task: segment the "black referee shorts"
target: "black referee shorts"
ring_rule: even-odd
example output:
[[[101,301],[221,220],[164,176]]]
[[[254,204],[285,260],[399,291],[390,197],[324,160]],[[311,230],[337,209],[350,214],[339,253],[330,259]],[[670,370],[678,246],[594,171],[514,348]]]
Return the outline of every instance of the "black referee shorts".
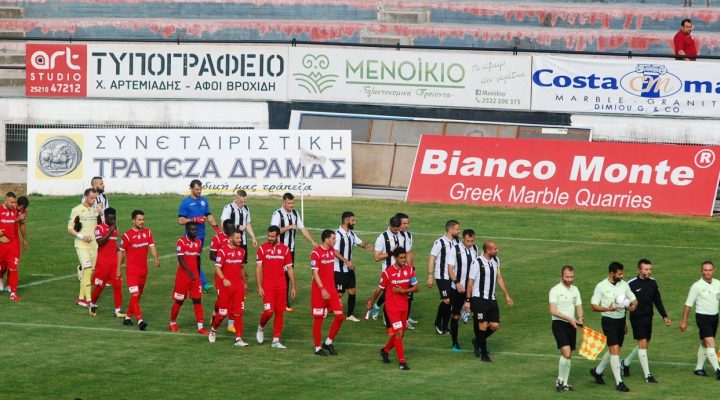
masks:
[[[459,292],[455,289],[451,289],[451,295],[450,297],[451,301],[452,313],[460,314],[464,304],[466,298],[466,294]]]
[[[652,334],[652,316],[632,317],[631,313],[630,321],[633,332],[633,338],[636,340],[640,340],[644,339],[650,342]]]
[[[604,335],[607,337],[607,345],[609,346],[618,345],[622,347],[624,342],[626,322],[625,318],[620,319],[616,319],[608,317],[602,317],[601,322],[602,327]]]
[[[443,300],[452,298],[451,297],[451,292],[453,289],[451,280],[447,279],[436,279],[436,283],[439,291],[440,297]]]
[[[498,304],[496,300],[490,300],[482,299],[478,297],[471,297],[471,309],[477,318],[481,322],[492,322],[499,323],[500,321]]]
[[[334,277],[335,281],[336,289],[338,293],[344,293],[348,289],[354,289],[356,286],[356,276],[354,270],[349,270],[349,272],[334,272]]]
[[[557,348],[560,349],[566,346],[570,346],[571,350],[576,350],[576,344],[577,330],[569,323],[565,321],[557,320],[552,320],[552,332],[556,340]]]
[[[718,315],[696,314],[696,323],[699,329],[699,335],[701,340],[707,337],[715,337],[717,332],[718,324]]]

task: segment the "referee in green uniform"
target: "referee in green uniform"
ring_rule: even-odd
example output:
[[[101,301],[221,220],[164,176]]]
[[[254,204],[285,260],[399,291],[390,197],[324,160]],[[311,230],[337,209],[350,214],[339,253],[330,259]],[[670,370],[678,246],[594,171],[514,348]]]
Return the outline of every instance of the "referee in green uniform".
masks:
[[[552,317],[552,331],[561,354],[559,361],[559,372],[555,387],[558,392],[573,390],[572,386],[568,384],[568,380],[571,364],[571,356],[576,347],[576,340],[577,330],[584,323],[584,315],[581,297],[578,289],[573,283],[575,275],[574,266],[564,265],[561,271],[561,281],[549,291],[549,311]]]
[[[720,369],[718,365],[718,360],[715,348],[715,338],[718,326],[718,314],[720,299],[720,281],[713,278],[715,267],[711,261],[704,261],[701,268],[702,278],[691,286],[685,305],[679,329],[683,332],[687,330],[687,321],[690,309],[695,306],[696,323],[699,329],[700,345],[697,356],[697,363],[694,374],[698,376],[708,376],[703,367],[706,357],[715,371],[716,377],[720,381]]]

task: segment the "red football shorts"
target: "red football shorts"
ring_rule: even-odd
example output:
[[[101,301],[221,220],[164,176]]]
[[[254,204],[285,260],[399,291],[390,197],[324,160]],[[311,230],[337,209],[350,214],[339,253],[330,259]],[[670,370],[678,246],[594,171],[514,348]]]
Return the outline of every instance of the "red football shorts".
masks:
[[[216,305],[218,309],[218,313],[222,316],[243,314],[244,310],[245,288],[243,282],[234,283],[229,287],[222,286],[218,288],[218,298]]]
[[[185,271],[178,271],[176,274],[173,296],[173,300],[184,301],[188,292],[191,299],[202,299],[202,282],[197,275],[193,282]]]
[[[127,272],[127,282],[128,290],[131,295],[136,293],[143,294],[144,289],[147,277],[147,271],[143,272],[145,273],[139,272]]]
[[[324,315],[324,311],[327,307],[328,312],[342,311],[343,307],[341,303],[338,294],[332,287],[331,290],[327,290],[329,295],[329,299],[323,299],[320,290],[311,290],[311,315],[314,317],[321,317]]]
[[[386,311],[390,324],[391,325],[387,328],[391,328],[395,331],[405,330],[407,328],[408,310],[406,309],[389,309],[386,307],[385,311]]]
[[[272,311],[279,310],[284,311],[287,305],[286,299],[287,293],[287,289],[279,288],[281,289],[274,288],[264,289],[263,304],[263,311]]]
[[[114,286],[122,283],[122,279],[117,279],[117,267],[109,263],[98,263],[95,268],[92,279],[94,286],[100,286],[104,284],[109,284]]]
[[[19,262],[19,250],[17,246],[12,242],[0,244],[0,271],[5,271],[9,269],[17,270]]]

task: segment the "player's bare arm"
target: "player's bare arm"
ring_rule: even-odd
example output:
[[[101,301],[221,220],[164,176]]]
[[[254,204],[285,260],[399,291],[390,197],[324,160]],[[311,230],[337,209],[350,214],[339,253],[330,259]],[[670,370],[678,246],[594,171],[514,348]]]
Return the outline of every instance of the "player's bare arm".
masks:
[[[430,255],[428,261],[428,276],[427,280],[426,285],[428,288],[432,288],[434,280],[434,270],[436,257],[432,255]]]
[[[181,267],[188,275],[192,281],[195,281],[196,279],[195,275],[185,262],[184,257],[183,255],[179,255],[177,256],[178,262]]]
[[[320,289],[321,291],[322,298],[326,300],[330,297],[329,293],[324,286],[321,279],[319,275],[319,271],[316,269],[312,269],[312,276],[313,280]]]
[[[679,326],[679,328],[681,332],[685,332],[687,329],[687,320],[689,315],[690,309],[691,308],[686,305],[685,304],[683,311],[681,319]]]
[[[160,266],[160,262],[157,249],[156,246],[152,245],[150,247],[150,251],[154,260],[154,262],[155,266],[159,268]]]
[[[288,266],[288,275],[290,280],[291,288],[291,297],[293,300],[296,296],[297,292],[296,287],[296,283],[294,269],[292,266]]]
[[[498,286],[502,291],[504,293],[507,304],[511,306],[514,304],[512,299],[509,294],[507,290],[505,282],[500,269],[498,267],[497,274],[497,282]]]
[[[347,265],[349,269],[354,269],[354,265],[352,261],[342,256],[342,255],[339,251],[335,250],[334,253],[335,257],[337,258],[346,265]]]

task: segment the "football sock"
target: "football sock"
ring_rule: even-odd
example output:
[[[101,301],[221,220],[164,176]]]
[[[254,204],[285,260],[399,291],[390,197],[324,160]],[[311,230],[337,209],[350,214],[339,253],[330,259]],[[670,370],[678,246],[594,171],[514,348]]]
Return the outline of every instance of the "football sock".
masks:
[[[236,314],[234,317],[235,337],[238,338],[242,338],[243,328],[244,328],[242,314]]]
[[[444,314],[443,309],[444,311],[444,302],[440,302],[438,306],[438,310],[437,310],[435,322],[435,326],[441,329],[442,329],[442,324],[443,320],[442,319]]]
[[[442,303],[444,304],[443,315],[442,327],[443,331],[447,331],[449,326],[449,323],[451,318],[452,306],[449,304]]]
[[[217,330],[222,321],[225,317],[221,315],[218,312],[213,318],[212,322],[211,327],[213,330]]]
[[[314,340],[314,344],[316,347],[321,345],[322,326],[323,320],[322,316],[320,317],[316,317],[314,318],[312,331]]]
[[[646,377],[650,374],[648,358],[647,353],[647,349],[638,349],[638,358],[642,368],[644,375],[644,377]]]
[[[106,285],[105,281],[100,285],[96,285],[92,291],[91,302],[96,304],[102,292]]]
[[[129,307],[128,316],[130,316],[131,315],[130,310],[132,310],[132,315],[135,315],[138,320],[143,318],[142,317],[141,311],[140,307],[139,302],[139,296],[133,295],[132,295],[130,299],[130,303]]]
[[[180,311],[180,309],[181,305],[176,301],[175,303],[174,301],[171,307],[170,321],[173,322],[175,322]]]
[[[259,324],[262,327],[264,327],[272,316],[273,316],[273,312],[271,311],[264,311],[261,317]],[[277,319],[277,314],[276,317]]]
[[[197,325],[197,329],[200,330],[204,328],[204,323],[202,322],[198,322]]]
[[[492,330],[489,326],[487,330],[486,329],[486,334],[487,338],[488,338],[494,334],[495,332],[495,330]]]
[[[284,315],[283,310],[277,310],[275,314],[275,318],[273,322],[273,337],[278,339],[281,335],[282,330],[284,321]]]
[[[117,311],[119,312],[122,306],[122,304],[123,294],[121,281],[118,280],[116,284],[112,285],[113,287],[113,292],[114,304]]]
[[[347,315],[349,316],[353,315],[355,307],[356,299],[356,295],[354,294],[349,294],[348,297],[348,310]]]
[[[638,356],[638,351],[640,350],[638,346],[636,346],[631,352],[623,361],[623,362],[625,366],[630,366],[635,357]]]
[[[291,289],[289,273],[285,270],[285,280],[287,289],[286,292],[286,305],[287,307],[291,307],[291,302],[290,289]]]
[[[704,363],[707,357],[707,353],[705,349],[706,348],[701,345],[700,345],[698,350],[697,357],[697,362],[695,370],[699,370],[703,369],[704,365]]]
[[[619,355],[611,355],[610,357],[610,361],[612,373],[615,379],[616,385],[622,382],[620,360]]]
[[[601,360],[597,366],[595,368],[595,372],[599,374],[602,374],[604,370],[607,366],[610,360],[610,354],[608,350],[603,356]]]
[[[565,384],[569,383],[568,382],[569,375],[571,366],[571,359],[567,359],[561,356],[560,358],[559,365],[559,373],[558,380],[559,380]]]
[[[477,343],[482,353],[487,353],[487,330],[480,330],[480,334]]]
[[[333,341],[339,331],[341,326],[344,321],[345,318],[343,314],[334,314],[334,319],[330,328],[328,338]]]
[[[84,268],[82,271],[82,278],[80,284],[79,298],[81,298],[85,300],[89,300],[92,296],[92,286],[91,282],[92,272],[92,268]],[[13,271],[9,271],[8,284],[12,289],[12,285],[11,280],[13,275]]]
[[[710,348],[709,346],[706,350],[707,358],[710,363],[712,366],[714,371],[716,371],[720,368],[718,365],[718,360],[717,355],[714,347]]]
[[[404,346],[403,339],[401,338],[396,338],[395,343],[395,348],[398,358],[399,363],[404,363],[405,361]]]
[[[385,353],[389,353],[395,346],[395,336],[391,334],[384,348]]]
[[[452,344],[455,345],[459,345],[458,342],[458,319],[452,318],[450,322],[450,328],[452,340]]]
[[[473,316],[473,324],[474,336],[476,340],[476,342],[479,341],[480,334],[479,321],[477,318],[477,316]]]
[[[194,313],[196,318],[196,322],[200,324],[202,324],[204,320],[204,314],[203,310],[202,305],[201,303],[193,303]]]
[[[332,344],[333,342],[333,341],[329,336],[325,341],[325,345],[329,345],[328,346]]]

